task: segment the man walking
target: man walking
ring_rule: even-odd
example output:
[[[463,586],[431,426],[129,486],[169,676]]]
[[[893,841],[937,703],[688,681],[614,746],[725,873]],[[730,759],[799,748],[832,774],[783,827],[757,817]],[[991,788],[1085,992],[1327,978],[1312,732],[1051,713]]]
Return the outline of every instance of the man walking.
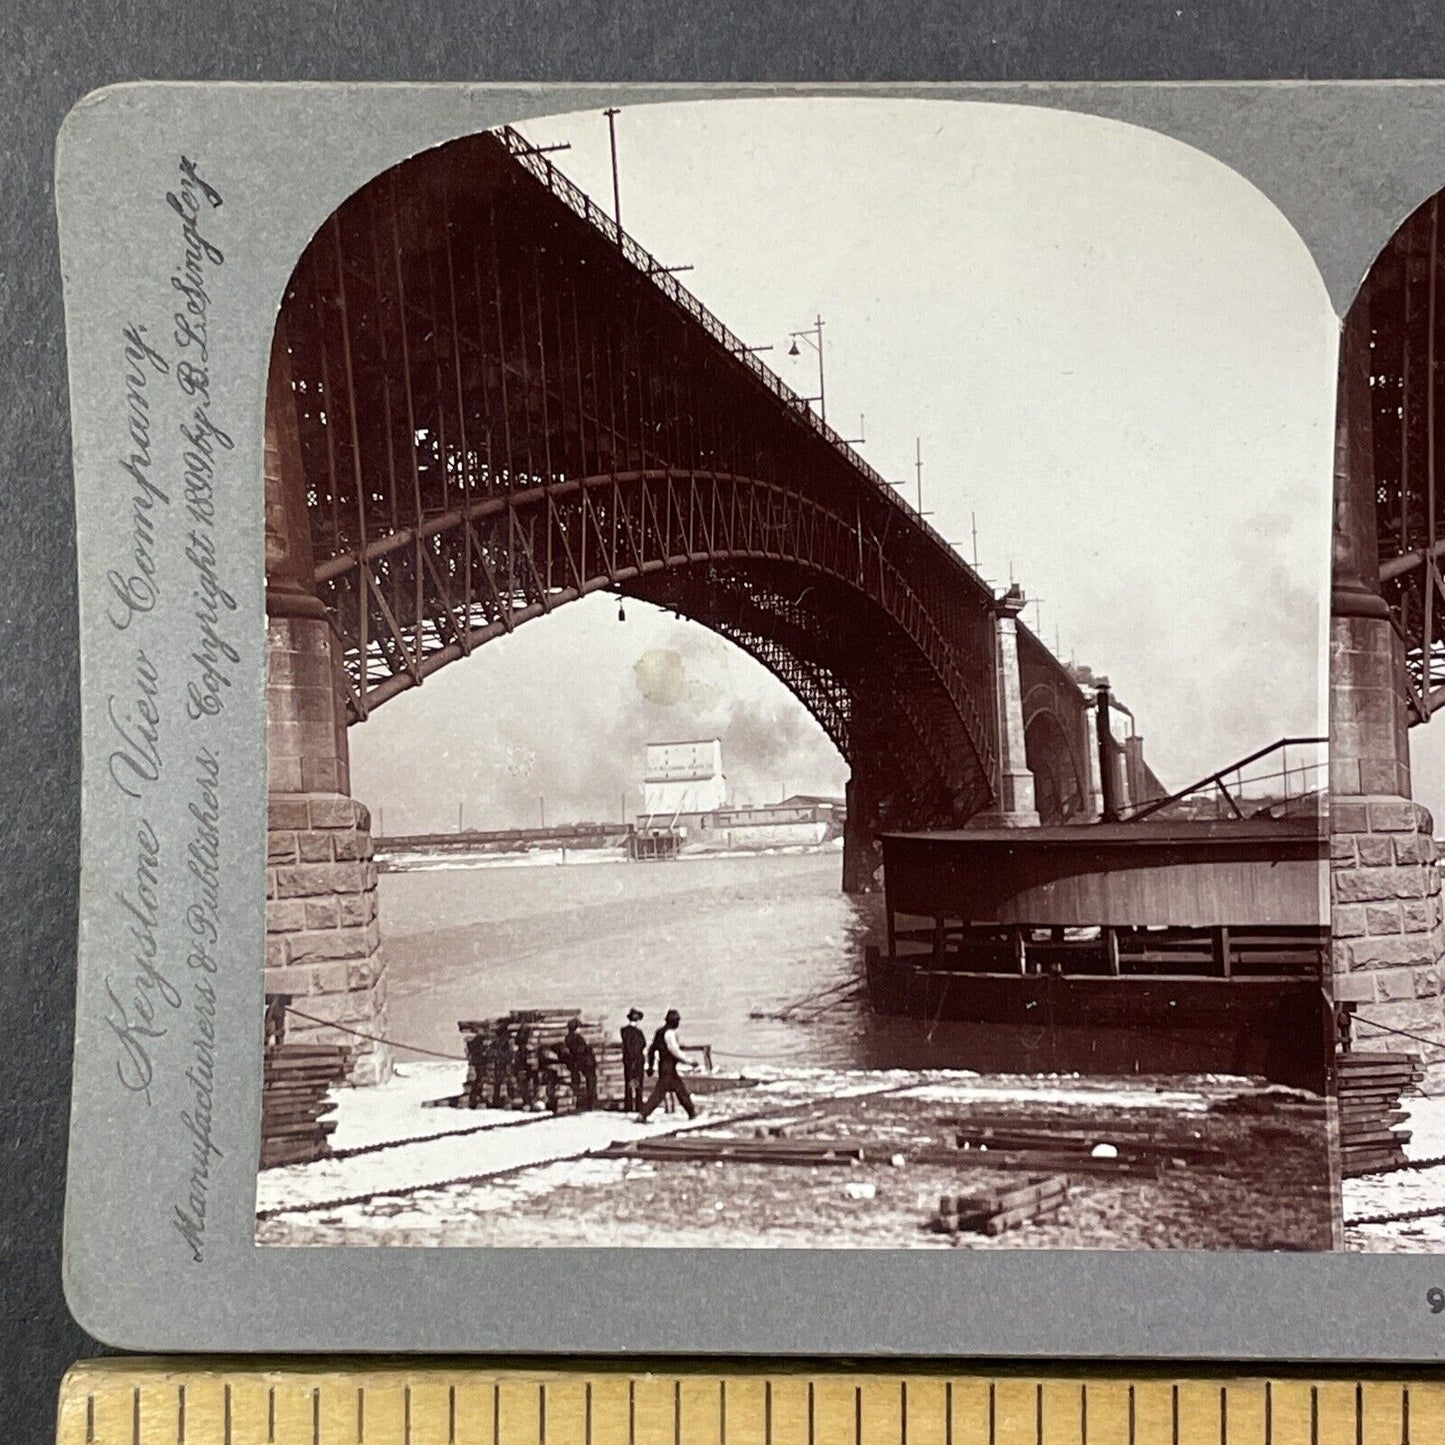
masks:
[[[597,1065],[594,1051],[581,1029],[580,1020],[574,1018],[569,1022],[564,1043],[564,1050],[570,1072],[570,1080],[575,1106],[579,1112],[595,1110],[597,1100]]]
[[[684,1059],[684,1047],[677,1038],[677,1028],[680,1023],[680,1014],[675,1010],[669,1010],[666,1015],[664,1027],[655,1034],[650,1054],[657,1061],[657,1082],[649,1098],[639,1114],[640,1121],[645,1122],[661,1101],[670,1095],[680,1101],[690,1120],[696,1118],[697,1111],[685,1084],[677,1070]]]
[[[637,1024],[645,1017],[642,1011],[634,1007],[627,1014],[628,1022],[621,1030],[622,1056],[624,1079],[624,1110],[629,1113],[640,1111],[643,1100],[643,1086],[646,1051],[646,1037]]]

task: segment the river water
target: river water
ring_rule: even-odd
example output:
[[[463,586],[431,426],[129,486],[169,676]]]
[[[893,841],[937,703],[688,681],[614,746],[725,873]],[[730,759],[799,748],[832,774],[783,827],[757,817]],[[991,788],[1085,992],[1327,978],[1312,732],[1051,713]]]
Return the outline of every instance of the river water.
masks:
[[[881,899],[848,897],[841,892],[841,851],[830,849],[814,853],[697,857],[649,864],[619,860],[470,866],[454,861],[439,867],[384,873],[380,880],[381,925],[388,972],[390,1035],[399,1041],[450,1054],[461,1054],[458,1019],[494,1016],[518,1008],[574,1008],[616,1033],[631,1006],[643,1009],[649,1035],[672,1006],[681,1012],[683,1041],[712,1044],[718,1068],[745,1068],[749,1062],[867,1068],[904,1060],[910,1028],[879,1027],[860,997],[864,947],[881,929]],[[798,1006],[799,1001],[829,989],[842,998]]]

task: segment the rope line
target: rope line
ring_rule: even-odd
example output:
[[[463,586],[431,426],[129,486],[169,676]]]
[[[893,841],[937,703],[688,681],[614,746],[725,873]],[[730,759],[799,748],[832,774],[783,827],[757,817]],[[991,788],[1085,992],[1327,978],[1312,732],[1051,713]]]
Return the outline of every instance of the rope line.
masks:
[[[340,1023],[323,1019],[307,1014],[287,1003],[284,1010],[289,1014],[326,1028],[331,1028],[360,1038],[417,1053],[423,1054],[453,1062],[467,1062],[466,1057],[445,1053],[382,1036],[355,1029]]]
[[[1391,1026],[1357,1013],[1355,1016],[1358,1020],[1384,1032],[1403,1037],[1432,1048],[1439,1048],[1440,1041],[1432,1040],[1414,1033]],[[1443,1096],[1440,1092],[1425,1089],[1418,1085],[1411,1086],[1416,1093],[1426,1098],[1438,1098]]]
[[[1440,1047],[1440,1040],[1434,1040],[1383,1023],[1360,1014],[1356,1013],[1354,1017],[1361,1022],[1367,1023],[1373,1028],[1413,1040],[1432,1048]]]
[[[290,1005],[286,1005],[286,1012],[314,1024],[333,1029],[373,1042],[458,1063],[468,1063],[467,1057],[445,1053],[385,1036],[356,1029],[340,1023],[326,1020],[310,1015]],[[710,1052],[721,1057],[764,1062],[770,1060],[794,1058],[806,1051],[801,1048],[783,1053],[745,1053],[714,1048]]]

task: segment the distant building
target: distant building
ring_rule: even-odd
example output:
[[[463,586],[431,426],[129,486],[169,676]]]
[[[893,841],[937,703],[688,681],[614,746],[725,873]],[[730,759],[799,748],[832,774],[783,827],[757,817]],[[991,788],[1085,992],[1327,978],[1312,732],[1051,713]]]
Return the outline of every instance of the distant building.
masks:
[[[648,744],[643,785],[644,811],[638,816],[634,857],[676,857],[679,849],[710,851],[746,851],[782,847],[816,846],[840,835],[845,815],[843,798],[795,794],[773,805],[734,806],[723,767],[721,740],[710,739]]]
[[[667,828],[695,829],[700,818],[726,806],[730,800],[730,793],[723,769],[721,741],[713,739],[648,744],[646,750],[646,771],[643,782],[643,812],[638,824],[646,829]]]

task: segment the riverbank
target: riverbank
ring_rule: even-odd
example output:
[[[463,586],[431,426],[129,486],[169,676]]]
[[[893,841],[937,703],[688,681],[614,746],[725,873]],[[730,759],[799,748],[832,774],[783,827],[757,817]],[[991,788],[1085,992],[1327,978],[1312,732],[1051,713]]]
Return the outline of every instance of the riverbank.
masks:
[[[1445,1250],[1445,1214],[1374,1224],[1357,1224],[1350,1221],[1390,1214],[1404,1214],[1419,1210],[1445,1209],[1445,1163],[1424,1168],[1409,1168],[1343,1180],[1342,1192],[1346,1247],[1353,1250],[1384,1253],[1434,1252]],[[1445,1084],[1438,1069],[1424,1085],[1431,1093],[1404,1096],[1399,1102],[1407,1117],[1397,1127],[1412,1134],[1404,1149],[1408,1162],[1445,1158],[1445,1097],[1437,1093]]]
[[[334,1158],[259,1174],[257,1242],[275,1245],[375,1245],[869,1247],[1306,1249],[1330,1247],[1330,1198],[1323,1104],[1230,1078],[1100,1080],[972,1075],[954,1071],[776,1069],[708,1079],[698,1121],[658,1114],[646,1125],[618,1113],[548,1116],[430,1106],[460,1088],[461,1069],[448,1064],[405,1064],[387,1086],[343,1091],[337,1103]],[[1147,1136],[1161,1163],[1157,1173],[1080,1173],[1072,1178],[1069,1203],[1049,1220],[1000,1235],[937,1235],[926,1227],[940,1196],[1018,1184],[1025,1175],[989,1162],[987,1149],[955,1148],[959,1126],[986,1118],[997,1126],[1085,1130],[1107,1150]],[[798,1127],[809,1140],[861,1146],[863,1161],[807,1165],[599,1157],[608,1148],[684,1134],[698,1141],[741,1141]]]

